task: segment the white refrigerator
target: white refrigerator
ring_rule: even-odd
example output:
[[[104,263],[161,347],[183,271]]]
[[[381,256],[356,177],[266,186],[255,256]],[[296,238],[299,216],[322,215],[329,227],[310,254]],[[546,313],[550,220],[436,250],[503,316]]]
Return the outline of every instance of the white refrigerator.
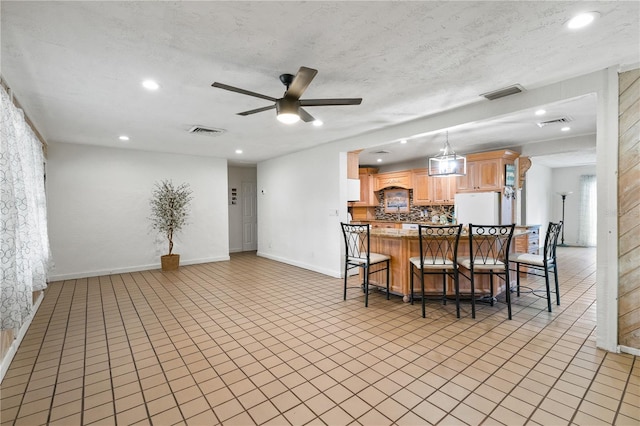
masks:
[[[500,203],[500,192],[480,192],[478,193],[459,193],[455,195],[455,216],[458,224],[468,225],[470,223],[480,225],[499,225],[501,216]]]

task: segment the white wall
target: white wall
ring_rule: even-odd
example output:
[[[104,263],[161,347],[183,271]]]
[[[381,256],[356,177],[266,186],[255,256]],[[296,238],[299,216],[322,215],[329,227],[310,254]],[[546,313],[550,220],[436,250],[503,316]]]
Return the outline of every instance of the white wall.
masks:
[[[535,159],[532,159],[532,164],[526,175],[525,187],[526,199],[525,220],[524,225],[541,225],[540,232],[540,246],[544,245],[544,239],[549,221],[557,221],[561,219],[553,216],[553,203],[555,194],[553,189],[552,180],[552,169],[535,163]]]
[[[229,226],[229,252],[238,252],[243,251],[243,227],[242,204],[242,182],[257,182],[257,171],[256,167],[228,167],[228,191],[232,188],[236,188],[238,196],[238,203],[234,205],[228,204]]]
[[[332,145],[324,145],[317,148],[296,153],[260,163],[257,168],[258,194],[258,255],[337,277],[341,274],[341,253],[343,243],[339,220],[346,220],[347,209],[346,178],[346,152],[340,152]]]
[[[48,223],[52,254],[55,265],[49,279],[56,280],[155,268],[159,267],[159,256],[168,253],[168,244],[165,239],[152,232],[149,225],[149,201],[155,182],[171,178],[175,184],[189,183],[193,192],[192,210],[188,224],[174,239],[174,252],[180,254],[182,264],[197,263],[228,259],[227,163],[225,159],[137,151],[131,150],[54,143],[49,145],[47,169]]]
[[[565,206],[565,217],[564,230],[565,244],[570,245],[576,245],[578,238],[579,205],[580,195],[580,175],[596,175],[596,165],[588,166],[557,168],[552,169],[552,184],[554,191],[553,215],[556,220],[560,220],[562,216],[562,203],[561,196],[556,192],[573,192],[566,197]]]

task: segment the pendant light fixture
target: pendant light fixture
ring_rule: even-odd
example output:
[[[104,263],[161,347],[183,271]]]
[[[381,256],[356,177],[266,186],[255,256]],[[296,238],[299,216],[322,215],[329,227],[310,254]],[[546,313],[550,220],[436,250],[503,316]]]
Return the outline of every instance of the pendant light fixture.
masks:
[[[448,138],[448,130],[446,133],[446,141],[441,153],[428,159],[428,175],[436,177],[457,176],[466,175],[466,157],[456,154],[455,152],[450,146]]]

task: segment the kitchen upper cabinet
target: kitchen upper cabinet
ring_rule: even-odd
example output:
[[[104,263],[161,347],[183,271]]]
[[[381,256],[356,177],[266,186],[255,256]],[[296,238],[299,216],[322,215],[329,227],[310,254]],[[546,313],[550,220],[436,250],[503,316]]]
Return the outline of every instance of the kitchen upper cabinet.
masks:
[[[457,177],[457,192],[474,192],[497,191],[502,191],[504,186],[505,164],[514,164],[514,160],[519,156],[516,152],[505,150],[476,154],[471,154],[467,156],[467,175]]]
[[[375,177],[378,169],[374,168],[359,168],[360,192],[360,200],[351,204],[352,206],[359,207],[373,207],[379,204],[378,198],[374,191],[375,183]]]
[[[457,186],[456,177],[429,177],[427,169],[416,169],[412,171],[413,179],[413,205],[440,205],[453,204]]]
[[[407,170],[408,171],[393,172],[377,174],[375,177],[375,192],[386,188],[393,187],[398,187],[406,189],[412,189],[412,176],[411,172]]]
[[[433,204],[444,205],[449,204],[454,205],[455,194],[457,190],[457,180],[455,176],[449,177],[430,177],[431,185],[431,196]]]
[[[431,191],[428,173],[427,169],[417,169],[412,171],[413,179],[413,205],[431,205]]]

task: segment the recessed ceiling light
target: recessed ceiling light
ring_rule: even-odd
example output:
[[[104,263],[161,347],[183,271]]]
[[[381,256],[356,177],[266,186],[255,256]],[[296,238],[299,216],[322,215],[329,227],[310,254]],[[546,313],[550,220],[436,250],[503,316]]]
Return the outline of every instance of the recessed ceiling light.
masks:
[[[599,16],[599,12],[585,12],[587,13],[582,13],[570,19],[567,23],[567,27],[570,29],[578,29],[586,27],[590,24]]]
[[[379,163],[383,161],[381,158],[378,158],[377,161]]]
[[[241,154],[244,152],[240,149],[236,149],[235,152],[237,154]]]
[[[317,120],[317,119],[313,121],[313,125],[317,127],[319,127],[323,125],[323,122],[321,120]]]
[[[144,80],[142,83],[143,87],[149,90],[156,90],[159,88],[159,84],[156,82],[152,80]]]
[[[571,128],[568,126],[564,126],[566,127],[562,127],[561,130],[561,131],[565,132],[570,130]]]
[[[129,141],[130,139],[129,137],[125,135],[121,135],[120,137],[119,135],[119,140],[124,141]]]
[[[407,140],[405,139],[401,139],[400,142],[402,144],[406,144],[407,142]]]
[[[546,114],[546,110],[542,109],[538,109],[540,110],[535,111],[535,115],[538,116],[540,116]]]

